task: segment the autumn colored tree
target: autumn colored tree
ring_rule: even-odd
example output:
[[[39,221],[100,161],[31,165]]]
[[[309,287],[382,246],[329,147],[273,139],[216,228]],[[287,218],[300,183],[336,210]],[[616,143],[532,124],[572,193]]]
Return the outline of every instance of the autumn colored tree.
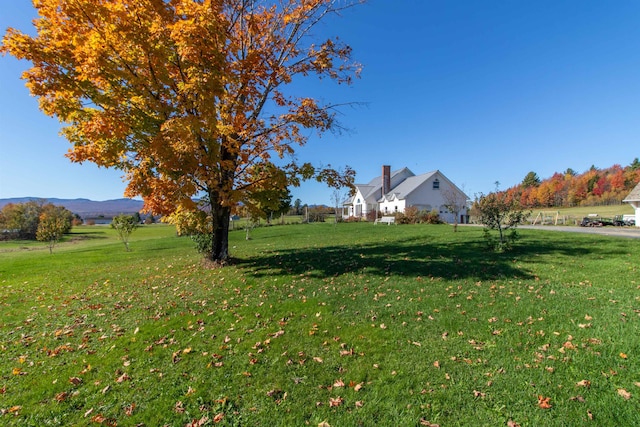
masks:
[[[72,213],[64,207],[48,204],[42,208],[42,212],[39,217],[39,222],[37,227],[36,236],[37,240],[46,243],[49,249],[50,253],[52,253],[54,247],[62,237],[66,233],[71,229],[72,221],[74,217]]]
[[[524,222],[529,213],[525,211],[516,199],[508,199],[505,192],[498,191],[485,195],[480,193],[473,204],[472,208],[484,226],[484,233],[485,239],[488,245],[495,250],[500,252],[509,249],[518,236],[517,231],[517,226]],[[490,230],[494,230],[498,232],[498,237],[497,241],[490,233]]]
[[[36,235],[39,222],[45,203],[43,200],[34,200],[22,203],[12,203],[5,205],[0,213],[0,227],[7,232],[5,237],[32,240],[36,239]]]
[[[191,216],[207,222],[202,228],[211,233],[210,259],[223,262],[229,257],[228,244],[229,219],[232,208],[250,192],[299,184],[302,179],[317,179],[333,186],[352,185],[354,172],[347,167],[346,173],[291,160],[295,147],[306,143],[311,128],[321,133],[337,128],[334,106],[285,90],[299,77],[314,75],[348,85],[361,69],[351,58],[351,49],[334,37],[315,44],[311,31],[328,17],[358,2],[331,0],[115,0],[33,0],[39,16],[35,21],[35,37],[10,28],[6,33],[0,51],[31,62],[33,66],[22,75],[33,96],[38,97],[41,111],[64,122],[63,135],[73,144],[67,156],[74,162],[90,161],[98,165],[122,170],[128,182],[126,197],[143,196],[146,211],[175,219],[175,212],[206,212]],[[284,171],[287,180],[274,180],[273,168]]]

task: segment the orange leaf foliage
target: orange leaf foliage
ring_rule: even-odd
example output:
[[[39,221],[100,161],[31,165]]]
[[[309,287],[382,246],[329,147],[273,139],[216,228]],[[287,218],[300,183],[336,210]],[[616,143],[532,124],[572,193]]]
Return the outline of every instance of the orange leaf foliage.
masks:
[[[90,161],[100,166],[121,169],[128,182],[125,196],[143,196],[146,211],[167,215],[181,211],[211,212],[208,225],[226,241],[229,212],[240,201],[249,202],[254,194],[267,189],[282,189],[313,177],[336,187],[352,184],[353,170],[317,169],[308,164],[286,163],[277,167],[271,159],[293,155],[295,146],[305,145],[310,133],[303,130],[314,129],[321,133],[336,127],[334,107],[308,97],[292,95],[282,89],[296,79],[312,75],[348,84],[360,73],[360,65],[351,60],[351,49],[336,38],[313,43],[310,32],[324,17],[351,5],[330,0],[284,0],[273,6],[260,2],[171,0],[126,0],[62,2],[58,0],[40,0],[34,3],[40,18],[34,21],[35,37],[10,28],[4,36],[0,51],[31,62],[32,67],[22,74],[32,95],[38,97],[41,111],[64,122],[63,134],[72,144],[67,156],[74,162]],[[197,206],[192,198],[199,193],[205,206]],[[227,250],[223,242],[217,242],[219,252]]]
[[[553,406],[550,403],[550,397],[545,397],[541,395],[539,395],[538,398],[538,406],[542,409],[549,409]]]

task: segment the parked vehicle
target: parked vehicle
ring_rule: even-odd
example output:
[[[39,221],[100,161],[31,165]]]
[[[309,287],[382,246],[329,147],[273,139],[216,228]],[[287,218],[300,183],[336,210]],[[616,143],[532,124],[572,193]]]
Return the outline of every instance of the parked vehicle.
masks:
[[[635,219],[631,219],[625,218],[625,215],[617,215],[612,218],[605,218],[597,216],[592,215],[582,218],[580,226],[587,227],[615,226],[628,226],[635,225]]]
[[[626,226],[632,226],[636,225],[635,216],[634,214],[624,214],[626,215],[622,215],[622,219]]]

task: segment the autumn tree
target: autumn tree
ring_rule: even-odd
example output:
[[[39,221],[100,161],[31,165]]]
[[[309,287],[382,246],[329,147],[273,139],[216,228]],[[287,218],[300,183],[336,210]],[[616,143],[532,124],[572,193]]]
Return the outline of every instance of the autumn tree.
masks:
[[[41,213],[45,204],[45,200],[33,200],[22,203],[11,203],[4,206],[0,212],[0,229],[7,230],[8,238],[15,238],[31,240],[35,240]]]
[[[46,243],[49,249],[50,253],[52,253],[54,247],[62,237],[66,233],[70,231],[72,225],[73,215],[69,210],[61,206],[56,206],[49,204],[42,208],[42,212],[39,217],[39,222],[37,227],[36,236],[37,240]]]
[[[119,238],[123,243],[127,252],[130,251],[129,242],[130,236],[134,230],[138,228],[139,224],[135,216],[131,215],[118,215],[113,218],[111,224],[110,223],[111,228],[115,230]]]
[[[475,200],[473,206],[474,211],[484,226],[484,233],[487,243],[494,249],[500,252],[509,249],[518,236],[517,231],[517,226],[524,222],[529,213],[525,211],[516,199],[507,199],[506,193],[497,191],[486,195],[480,194]],[[498,232],[498,238],[497,240],[490,234],[490,230],[494,230]]]
[[[318,24],[360,0],[202,0],[72,0],[33,0],[39,16],[35,21],[35,37],[10,28],[5,35],[0,51],[31,62],[32,67],[22,74],[32,95],[38,97],[41,111],[64,122],[63,135],[73,144],[67,156],[74,162],[90,161],[98,165],[122,170],[128,182],[126,197],[142,196],[146,211],[176,220],[176,212],[206,212],[200,217],[211,236],[210,259],[223,262],[229,257],[228,236],[231,209],[251,192],[282,185],[299,185],[302,179],[316,179],[332,186],[352,185],[354,172],[348,168],[341,174],[329,166],[321,167],[293,160],[294,147],[307,143],[310,129],[322,133],[340,128],[335,119],[336,107],[288,90],[298,78],[313,75],[349,85],[361,67],[351,59],[351,49],[336,38],[316,41],[311,34]],[[285,171],[286,181],[273,183],[273,167]]]

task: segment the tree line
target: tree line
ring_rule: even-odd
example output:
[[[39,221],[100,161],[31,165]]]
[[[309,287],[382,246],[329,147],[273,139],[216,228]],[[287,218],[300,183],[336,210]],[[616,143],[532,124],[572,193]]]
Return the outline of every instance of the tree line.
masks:
[[[81,222],[81,219],[62,206],[58,206],[42,201],[31,201],[23,203],[8,204],[0,210],[0,228],[2,240],[18,239],[43,241],[48,244],[50,252],[63,235],[71,230],[72,225],[76,222]]]
[[[570,168],[561,173],[557,172],[547,179],[540,179],[536,173],[532,171],[527,174],[522,182],[504,191],[505,197],[516,200],[524,207],[531,208],[565,207],[584,206],[611,205],[619,204],[640,181],[640,160],[636,157],[626,168],[618,164],[602,169],[593,166],[583,173],[578,173]]]

